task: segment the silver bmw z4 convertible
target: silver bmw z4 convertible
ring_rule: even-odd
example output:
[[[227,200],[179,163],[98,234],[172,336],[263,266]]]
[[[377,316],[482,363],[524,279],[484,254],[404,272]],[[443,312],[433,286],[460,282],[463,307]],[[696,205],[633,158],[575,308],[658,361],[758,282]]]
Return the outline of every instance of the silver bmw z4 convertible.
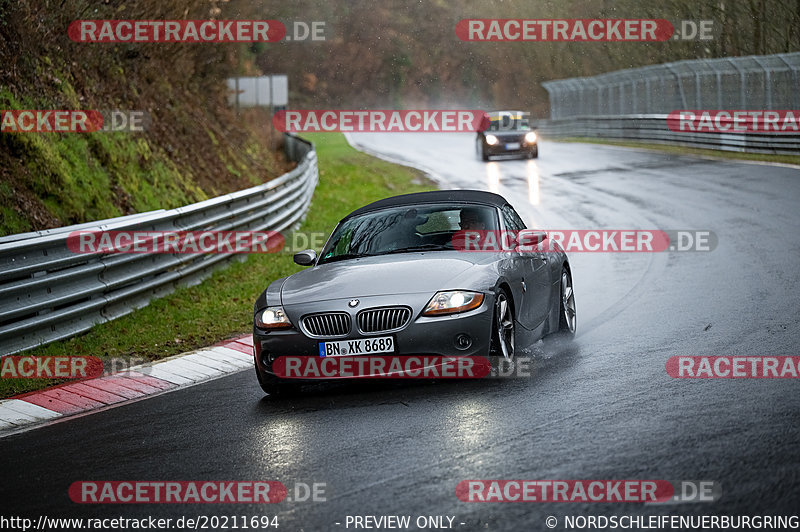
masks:
[[[570,264],[564,250],[556,244],[543,252],[541,246],[477,246],[464,245],[464,235],[523,235],[537,245],[547,238],[544,232],[529,230],[512,206],[499,194],[472,190],[446,190],[396,196],[377,201],[350,213],[338,223],[319,255],[312,249],[294,254],[294,262],[309,268],[271,283],[255,302],[253,338],[256,375],[263,390],[273,396],[295,391],[303,379],[291,378],[277,368],[290,359],[380,355],[404,357],[501,357],[510,361],[520,347],[526,347],[545,335],[558,333],[571,338],[576,332],[576,311]]]

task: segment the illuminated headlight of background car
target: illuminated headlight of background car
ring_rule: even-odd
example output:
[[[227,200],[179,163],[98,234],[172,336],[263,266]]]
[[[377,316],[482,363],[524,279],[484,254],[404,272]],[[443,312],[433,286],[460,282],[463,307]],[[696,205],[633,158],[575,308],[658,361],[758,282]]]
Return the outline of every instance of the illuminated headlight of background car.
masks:
[[[429,302],[423,312],[423,316],[437,316],[458,313],[468,311],[477,308],[482,304],[484,297],[483,293],[469,291],[457,290],[452,291],[443,291],[437,292]]]
[[[262,329],[270,330],[271,329],[283,329],[292,327],[292,325],[285,313],[283,307],[269,307],[256,313],[256,326]]]
[[[496,136],[492,135],[485,135],[485,140],[488,145],[494,145],[498,143],[498,139]]]
[[[536,133],[531,131],[532,132],[528,132],[525,136],[525,142],[529,144],[532,144],[536,142],[537,138],[537,137]]]

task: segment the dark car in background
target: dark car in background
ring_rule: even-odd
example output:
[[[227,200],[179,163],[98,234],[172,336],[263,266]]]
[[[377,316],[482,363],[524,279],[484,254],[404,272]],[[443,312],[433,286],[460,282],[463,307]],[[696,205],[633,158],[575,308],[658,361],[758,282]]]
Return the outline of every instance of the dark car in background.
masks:
[[[570,265],[561,247],[554,251],[466,251],[453,243],[466,231],[526,231],[523,221],[504,197],[489,192],[469,190],[453,190],[409,194],[380,200],[354,211],[339,222],[319,256],[312,249],[295,254],[294,262],[311,268],[272,282],[255,303],[253,332],[256,374],[266,393],[277,394],[293,389],[294,382],[278,377],[272,367],[279,356],[324,357],[344,345],[361,353],[359,343],[371,342],[370,353],[397,355],[476,356],[494,355],[511,361],[518,346],[525,347],[547,334],[560,333],[570,337],[575,334],[575,306]],[[540,241],[546,238],[545,232],[529,231]]]
[[[489,113],[489,124],[486,130],[478,131],[475,143],[478,156],[484,161],[488,161],[491,156],[507,155],[534,158],[538,158],[538,135],[530,126],[528,118],[529,113],[521,111],[495,111]]]

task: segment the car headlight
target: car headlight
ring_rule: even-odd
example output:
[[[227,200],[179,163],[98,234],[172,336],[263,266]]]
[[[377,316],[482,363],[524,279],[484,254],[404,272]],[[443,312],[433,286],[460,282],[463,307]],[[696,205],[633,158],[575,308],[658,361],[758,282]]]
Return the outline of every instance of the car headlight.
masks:
[[[532,132],[528,132],[525,136],[525,141],[532,144],[532,143],[536,142],[537,138],[537,137],[536,133],[531,131]]]
[[[284,309],[281,307],[270,307],[258,312],[255,317],[256,326],[263,329],[279,329],[292,327],[292,325],[285,313]]]
[[[498,140],[496,136],[492,135],[486,135],[485,139],[487,144],[492,145],[498,144]]]
[[[423,312],[424,316],[434,316],[458,313],[468,311],[477,308],[482,304],[484,297],[483,293],[459,290],[437,292],[429,302]]]

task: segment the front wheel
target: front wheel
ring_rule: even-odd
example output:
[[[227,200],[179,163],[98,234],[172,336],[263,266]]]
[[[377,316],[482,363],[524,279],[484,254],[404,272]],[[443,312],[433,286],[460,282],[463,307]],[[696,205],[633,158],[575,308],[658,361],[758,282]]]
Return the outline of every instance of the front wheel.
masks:
[[[259,384],[263,391],[270,396],[275,397],[284,397],[294,395],[298,390],[297,384],[284,382],[284,380],[270,374],[263,375],[256,366],[256,373]]]
[[[576,312],[576,306],[574,293],[571,274],[570,270],[565,265],[562,269],[560,286],[559,325],[559,333],[570,338],[575,336],[577,319]]]
[[[491,354],[495,356],[501,356],[507,361],[513,360],[515,351],[515,341],[514,318],[511,303],[506,294],[502,289],[497,295],[495,300],[494,319],[492,338]]]

